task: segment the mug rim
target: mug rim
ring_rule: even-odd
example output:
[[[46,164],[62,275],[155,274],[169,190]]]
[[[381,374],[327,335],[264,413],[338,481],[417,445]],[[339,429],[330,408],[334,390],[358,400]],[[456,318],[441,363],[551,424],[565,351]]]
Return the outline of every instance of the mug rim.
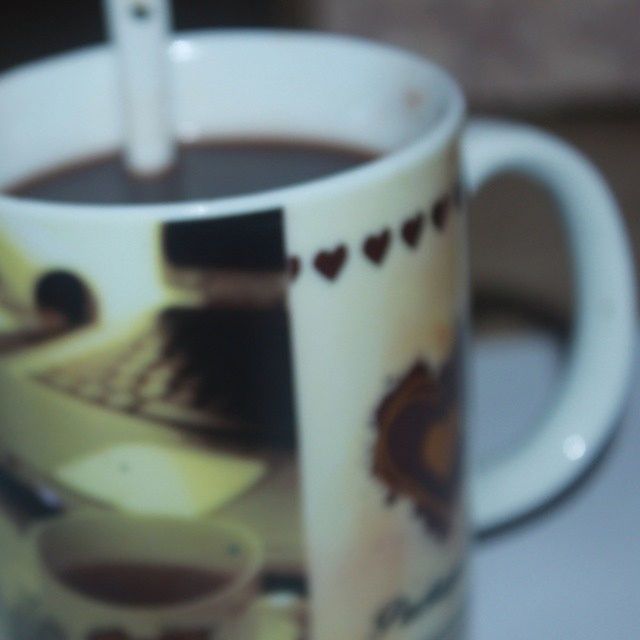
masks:
[[[336,44],[381,55],[400,57],[407,64],[419,65],[430,74],[433,83],[445,106],[441,114],[420,133],[411,140],[360,165],[326,176],[279,187],[239,195],[157,203],[126,203],[114,204],[53,201],[11,195],[0,191],[0,208],[17,214],[43,216],[73,217],[79,214],[120,217],[135,214],[138,219],[165,221],[205,217],[210,218],[238,215],[238,211],[259,210],[277,203],[280,207],[289,202],[339,194],[347,190],[357,189],[409,168],[424,158],[437,154],[461,131],[467,112],[467,105],[460,85],[450,73],[429,58],[392,45],[357,36],[318,31],[255,28],[251,29],[211,29],[176,32],[168,48],[169,55],[173,62],[177,60],[185,61],[198,55],[198,47],[208,43],[235,40],[262,40],[265,45],[272,41],[295,43],[314,43],[329,47]],[[80,48],[14,67],[0,75],[0,85],[8,78],[87,57],[114,56],[113,47],[107,43]]]

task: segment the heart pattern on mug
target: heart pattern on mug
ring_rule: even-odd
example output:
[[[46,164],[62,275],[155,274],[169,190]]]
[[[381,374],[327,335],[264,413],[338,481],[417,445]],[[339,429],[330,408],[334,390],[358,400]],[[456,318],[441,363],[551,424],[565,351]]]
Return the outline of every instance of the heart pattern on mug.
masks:
[[[464,200],[464,189],[461,182],[457,182],[450,188],[448,192],[434,203],[429,214],[422,210],[417,211],[412,217],[405,219],[399,229],[399,233],[406,246],[412,250],[417,248],[424,233],[427,224],[430,220],[437,231],[441,232],[445,229],[452,207],[461,208]],[[331,249],[322,249],[314,256],[313,265],[319,274],[330,281],[334,281],[340,276],[349,257],[349,247],[344,242]],[[364,256],[375,265],[382,266],[389,252],[394,236],[391,229],[385,228],[378,232],[369,234],[362,239],[361,249]],[[291,280],[297,280],[303,267],[303,259],[297,256],[290,256],[287,262],[287,270]]]
[[[432,220],[436,229],[443,231],[446,225],[449,213],[451,202],[448,196],[445,196],[437,201],[434,205],[432,211]]]
[[[314,265],[318,272],[326,278],[333,281],[337,278],[344,266],[348,256],[348,249],[343,243],[332,250],[323,250],[318,253],[314,260]]]
[[[375,264],[380,265],[383,261],[389,248],[391,237],[391,233],[389,229],[385,229],[379,233],[368,236],[363,243],[363,253]]]
[[[415,216],[404,222],[401,229],[401,234],[406,244],[411,248],[416,248],[422,234],[424,223],[424,215],[422,212],[418,212]]]

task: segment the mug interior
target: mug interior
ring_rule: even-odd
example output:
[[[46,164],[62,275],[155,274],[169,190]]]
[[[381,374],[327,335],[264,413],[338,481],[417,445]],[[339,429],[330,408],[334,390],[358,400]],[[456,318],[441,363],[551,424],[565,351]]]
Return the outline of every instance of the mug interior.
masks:
[[[172,42],[169,49],[172,96],[172,116],[176,139],[186,142],[208,139],[293,139],[351,146],[386,155],[402,149],[449,126],[463,112],[462,99],[454,82],[439,68],[418,57],[388,47],[338,36],[265,31],[181,33]],[[115,151],[123,144],[123,130],[115,58],[109,46],[98,46],[21,67],[0,76],[0,189],[7,187],[52,168]]]

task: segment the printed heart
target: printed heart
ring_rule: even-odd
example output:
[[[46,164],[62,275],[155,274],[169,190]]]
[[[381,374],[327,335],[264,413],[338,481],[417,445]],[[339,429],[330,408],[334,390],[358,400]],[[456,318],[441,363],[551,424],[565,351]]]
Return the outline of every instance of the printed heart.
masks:
[[[445,228],[448,217],[451,202],[448,196],[444,196],[434,204],[432,212],[432,219],[435,226],[440,232]]]
[[[401,231],[402,236],[407,245],[412,248],[416,247],[420,239],[422,233],[424,222],[424,214],[420,212],[413,217],[406,221],[403,225]]]
[[[301,268],[301,263],[300,259],[296,256],[291,256],[288,260],[287,269],[290,279],[293,280],[297,279],[298,275],[300,274]]]
[[[316,256],[314,262],[315,267],[321,275],[330,280],[335,280],[340,273],[347,259],[348,252],[345,245],[341,245],[330,251],[320,251]]]
[[[391,236],[389,229],[385,229],[381,233],[367,237],[363,244],[363,251],[368,258],[374,263],[379,265],[383,262],[389,247]]]

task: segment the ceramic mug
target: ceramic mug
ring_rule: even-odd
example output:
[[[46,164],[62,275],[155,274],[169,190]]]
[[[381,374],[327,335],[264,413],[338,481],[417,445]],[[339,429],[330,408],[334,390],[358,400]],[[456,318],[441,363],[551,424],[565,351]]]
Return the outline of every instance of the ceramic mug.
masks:
[[[635,305],[630,251],[614,199],[598,173],[583,157],[555,138],[526,126],[494,121],[467,121],[461,89],[446,73],[426,60],[383,46],[337,36],[268,32],[181,33],[170,46],[174,128],[180,139],[234,137],[305,139],[373,149],[376,160],[333,176],[270,191],[214,200],[144,206],[90,206],[0,197],[0,295],[4,346],[0,364],[0,448],[3,474],[55,505],[57,519],[88,507],[140,517],[169,517],[195,521],[229,516],[257,537],[265,551],[260,583],[263,594],[302,603],[291,616],[299,635],[317,640],[464,638],[465,567],[470,529],[490,529],[537,508],[568,486],[597,456],[623,403],[630,375]],[[542,184],[554,195],[570,246],[577,286],[576,324],[564,380],[552,409],[529,440],[510,457],[488,462],[478,474],[465,475],[463,382],[468,345],[468,288],[465,200],[494,174],[516,170]],[[9,185],[54,166],[118,149],[124,142],[113,53],[99,46],[15,70],[0,79],[0,185]],[[52,332],[34,293],[55,282],[62,312],[71,296],[85,312]],[[246,271],[242,283],[265,277],[271,294],[249,285],[250,294],[211,304],[210,288],[231,272]],[[165,347],[196,336],[196,348],[171,353]],[[195,391],[214,399],[228,393],[221,405],[194,403]],[[210,386],[209,367],[219,367],[224,390]],[[250,384],[232,378],[237,369],[252,372]],[[187,382],[178,376],[187,361],[193,374]],[[221,349],[250,341],[253,349]]]

